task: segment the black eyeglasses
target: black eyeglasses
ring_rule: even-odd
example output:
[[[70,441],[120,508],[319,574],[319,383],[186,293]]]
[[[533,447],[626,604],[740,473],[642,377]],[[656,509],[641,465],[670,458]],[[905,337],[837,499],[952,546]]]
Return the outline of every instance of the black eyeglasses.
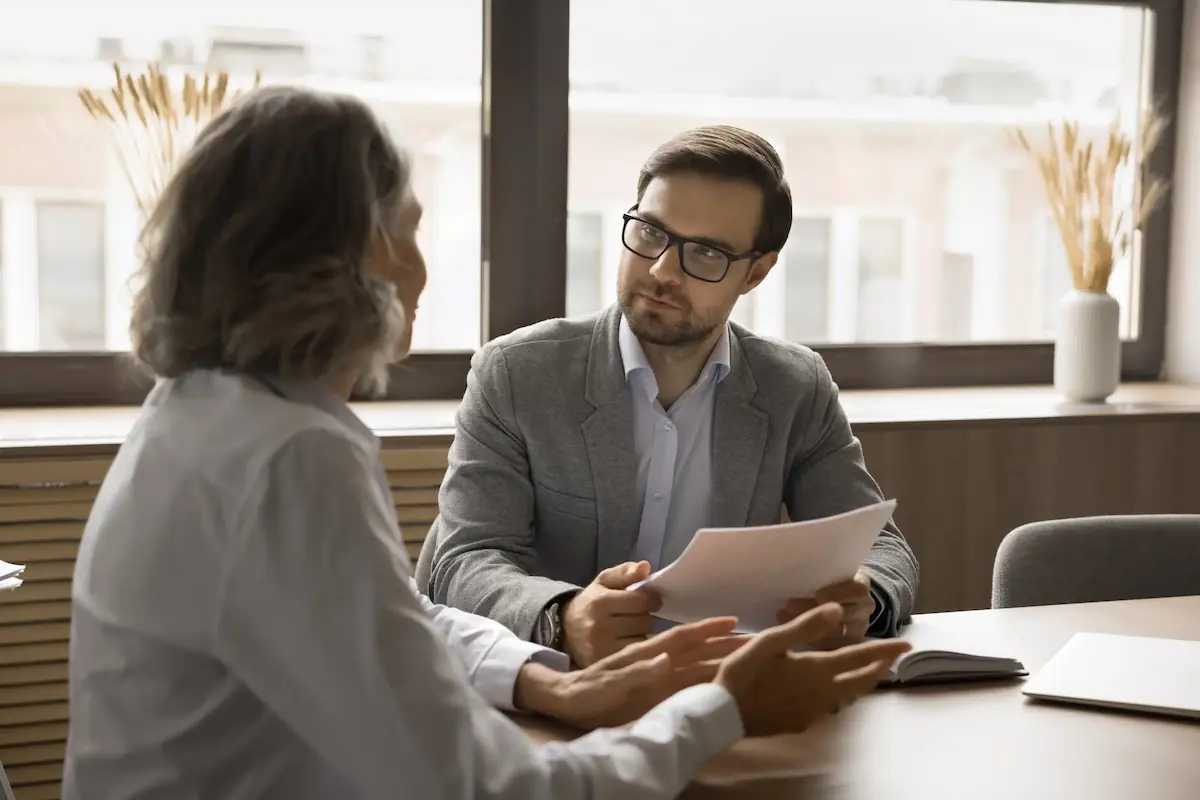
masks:
[[[733,262],[761,255],[757,250],[739,254],[733,253],[706,242],[681,237],[666,231],[659,226],[635,216],[632,208],[623,218],[622,242],[626,249],[643,258],[657,260],[672,246],[678,246],[680,266],[687,275],[701,281],[715,283],[723,280]]]

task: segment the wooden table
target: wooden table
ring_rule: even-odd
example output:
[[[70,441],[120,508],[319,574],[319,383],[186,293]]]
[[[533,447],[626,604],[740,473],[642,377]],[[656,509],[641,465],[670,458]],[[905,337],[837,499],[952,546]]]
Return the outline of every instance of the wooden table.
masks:
[[[881,690],[802,735],[746,741],[707,764],[684,798],[833,798],[837,800],[1042,800],[1195,800],[1200,797],[1200,723],[1034,702],[1020,694],[1020,681],[1000,683]],[[917,647],[984,648],[1020,658],[1032,674],[1076,632],[1089,631],[1200,640],[1200,597],[920,615],[904,633]],[[526,729],[538,739],[563,738],[565,732],[550,725],[526,722]]]

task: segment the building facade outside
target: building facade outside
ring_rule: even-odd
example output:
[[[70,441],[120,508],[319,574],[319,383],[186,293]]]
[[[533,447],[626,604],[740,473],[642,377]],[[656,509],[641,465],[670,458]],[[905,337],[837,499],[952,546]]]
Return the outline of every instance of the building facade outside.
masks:
[[[1101,134],[1116,114],[1134,121],[1144,97],[1148,17],[1139,10],[1110,7],[951,0],[855,0],[837,4],[748,0],[740,5],[759,13],[733,21],[721,2],[577,0],[572,4],[572,74],[567,267],[569,314],[589,313],[614,300],[622,214],[634,203],[638,167],[655,146],[686,127],[717,122],[740,125],[766,136],[780,151],[796,202],[791,239],[767,282],[739,304],[735,317],[762,333],[804,343],[1044,341],[1052,336],[1057,299],[1070,287],[1067,268],[1035,166],[1009,139],[1013,126],[1044,131],[1047,120],[1078,119],[1086,133]],[[124,350],[138,217],[104,128],[87,115],[75,94],[80,86],[105,89],[115,59],[132,68],[156,59],[172,70],[228,69],[244,81],[258,68],[267,83],[300,83],[356,93],[369,100],[414,155],[416,189],[427,209],[420,234],[432,275],[413,345],[418,349],[470,349],[480,344],[480,75],[482,12],[478,1],[407,3],[386,11],[339,11],[336,26],[318,13],[180,9],[151,19],[96,14],[65,28],[46,13],[0,31],[0,348],[7,350]],[[1122,304],[1126,335],[1136,294],[1136,264],[1122,264],[1109,287]]]

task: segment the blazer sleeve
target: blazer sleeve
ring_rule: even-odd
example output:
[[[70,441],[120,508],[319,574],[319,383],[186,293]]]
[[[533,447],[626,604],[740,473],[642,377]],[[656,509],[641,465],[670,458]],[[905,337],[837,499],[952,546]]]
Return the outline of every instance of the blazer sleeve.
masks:
[[[434,602],[494,619],[524,638],[531,641],[540,612],[553,601],[578,591],[579,586],[543,577],[535,545],[534,495],[525,439],[517,423],[504,349],[493,343],[478,351],[472,361],[465,394],[456,416],[456,433],[448,454],[448,466],[438,497],[439,513],[419,556],[416,583]]]
[[[801,431],[784,489],[784,500],[791,520],[820,518],[856,509],[883,500],[881,489],[867,470],[859,440],[855,437],[838,397],[838,388],[820,355],[811,354],[813,385],[810,403],[799,403],[796,429]],[[893,636],[911,616],[919,580],[919,567],[915,556],[894,521],[889,521],[882,530],[863,567],[869,575],[878,608],[868,633],[873,636]]]

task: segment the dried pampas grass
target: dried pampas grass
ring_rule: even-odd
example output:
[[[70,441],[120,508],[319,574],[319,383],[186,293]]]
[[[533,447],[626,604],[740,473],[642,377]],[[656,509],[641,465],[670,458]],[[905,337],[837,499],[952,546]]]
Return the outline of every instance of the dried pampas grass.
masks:
[[[144,73],[136,74],[123,72],[119,64],[113,63],[114,85],[105,95],[99,95],[86,88],[77,92],[81,102],[92,117],[107,123],[113,135],[117,154],[140,211],[148,215],[179,160],[194,141],[200,130],[228,104],[240,96],[241,90],[229,92],[229,73],[205,74],[198,79],[188,73],[179,88],[174,87],[159,65],[151,64]],[[253,88],[259,85],[261,75],[255,74]]]
[[[1167,183],[1165,179],[1143,173],[1146,163],[1158,145],[1167,125],[1166,117],[1152,112],[1143,121],[1138,142],[1122,130],[1119,119],[1112,121],[1103,140],[1086,141],[1081,137],[1078,122],[1065,121],[1047,125],[1047,143],[1041,147],[1034,146],[1024,131],[1014,129],[1011,134],[1019,146],[1036,160],[1045,192],[1065,249],[1074,287],[1081,291],[1105,293],[1115,264],[1129,254],[1134,234],[1166,195]],[[1132,206],[1119,208],[1122,182],[1129,182],[1125,194],[1132,195]]]

